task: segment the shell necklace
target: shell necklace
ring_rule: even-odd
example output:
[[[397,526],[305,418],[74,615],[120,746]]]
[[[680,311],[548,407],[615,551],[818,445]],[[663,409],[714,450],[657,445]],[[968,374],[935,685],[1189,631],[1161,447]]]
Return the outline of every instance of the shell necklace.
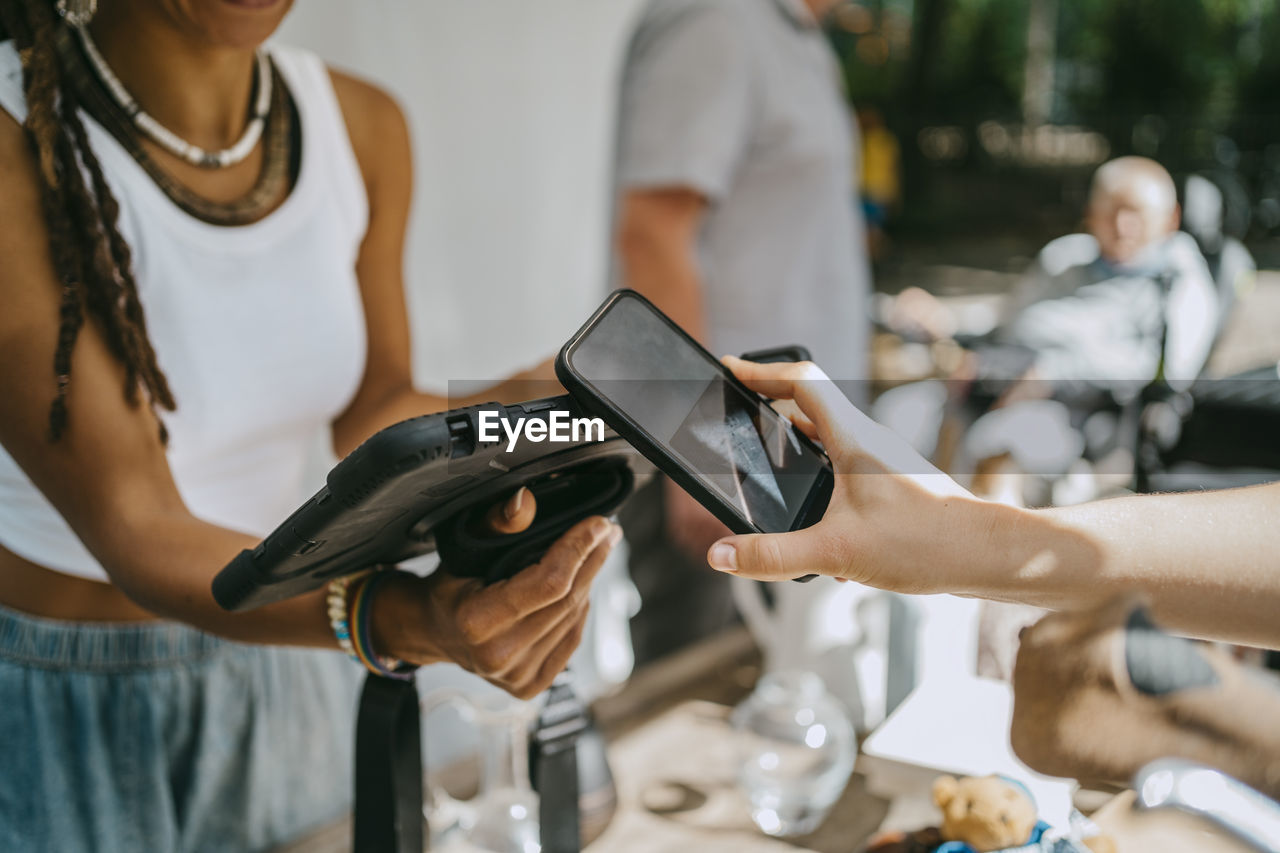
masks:
[[[84,26],[73,27],[78,34],[85,51],[97,74],[114,99],[125,111],[136,128],[167,151],[193,165],[208,169],[225,168],[238,164],[247,158],[261,138],[272,101],[272,76],[265,51],[259,50],[256,55],[256,96],[252,116],[239,140],[229,147],[218,151],[209,151],[189,143],[165,127],[143,110],[107,64]]]

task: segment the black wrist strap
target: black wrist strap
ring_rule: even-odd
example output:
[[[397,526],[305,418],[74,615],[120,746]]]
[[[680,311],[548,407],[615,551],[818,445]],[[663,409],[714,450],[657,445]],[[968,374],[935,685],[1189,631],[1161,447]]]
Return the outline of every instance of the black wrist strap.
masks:
[[[423,813],[423,775],[419,702],[416,681],[397,680],[371,674],[366,677],[361,696],[356,731],[354,819],[354,852],[359,853],[420,853],[425,849],[426,825]],[[562,673],[551,688],[530,741],[530,776],[540,797],[539,816],[542,853],[577,853],[581,850],[577,738],[589,726],[586,710],[573,692],[569,673]]]
[[[358,853],[420,853],[424,850],[423,775],[419,702],[416,681],[392,679],[371,674],[365,680],[360,701],[356,730],[354,817],[354,850]]]
[[[549,690],[546,703],[539,716],[537,728],[530,741],[530,774],[540,799],[539,814],[542,853],[580,853],[579,776],[576,745],[578,737],[589,725],[585,709],[572,690],[568,673],[561,673]]]

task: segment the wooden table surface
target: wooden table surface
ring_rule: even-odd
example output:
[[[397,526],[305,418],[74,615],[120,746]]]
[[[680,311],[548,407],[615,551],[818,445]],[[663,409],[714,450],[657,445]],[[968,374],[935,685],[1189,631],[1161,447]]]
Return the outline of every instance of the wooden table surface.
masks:
[[[616,741],[609,752],[619,792],[619,810],[612,824],[590,849],[621,853],[668,853],[672,851],[706,851],[710,853],[855,853],[884,822],[891,804],[867,793],[861,777],[856,773],[824,823],[811,835],[785,841],[766,837],[751,822],[746,799],[736,783],[735,739],[727,721],[729,706],[692,699],[667,710]]]
[[[593,709],[598,723],[610,742],[609,755],[619,794],[619,808],[606,832],[586,849],[591,853],[838,853],[858,853],[877,829],[918,828],[934,818],[925,791],[919,799],[900,798],[892,803],[867,792],[862,775],[856,773],[824,823],[811,835],[789,840],[770,839],[752,825],[745,798],[734,782],[733,738],[726,719],[733,705],[746,696],[759,674],[759,655],[745,629],[734,629],[640,670],[620,692],[597,702]],[[350,849],[351,827],[348,819],[280,849],[277,853],[343,853]]]

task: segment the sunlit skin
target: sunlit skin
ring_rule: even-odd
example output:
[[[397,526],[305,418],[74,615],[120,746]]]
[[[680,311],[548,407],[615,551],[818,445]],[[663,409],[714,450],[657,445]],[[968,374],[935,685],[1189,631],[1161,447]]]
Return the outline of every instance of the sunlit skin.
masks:
[[[816,19],[822,20],[835,6],[839,4],[840,0],[804,0],[807,5]]]
[[[210,581],[222,566],[256,539],[195,518],[182,501],[150,410],[123,399],[124,370],[93,323],[85,325],[73,354],[74,378],[68,389],[68,431],[56,445],[47,439],[48,414],[54,390],[49,371],[57,341],[60,288],[52,266],[31,149],[21,127],[7,114],[0,113],[0,328],[0,442],[82,540],[110,577],[111,584],[60,574],[0,548],[0,604],[37,616],[75,621],[177,620],[241,641],[335,648],[321,591],[244,614],[226,614],[212,600]],[[581,637],[588,607],[587,590],[621,532],[604,518],[587,518],[562,538],[541,562],[510,582],[485,587],[440,573],[424,580],[405,575],[386,584],[374,604],[373,643],[380,653],[419,663],[452,660],[520,696],[537,694],[561,670]],[[256,50],[286,15],[292,0],[102,0],[90,31],[104,58],[142,107],[163,125],[198,146],[214,149],[230,146],[243,133],[252,94]],[[365,375],[351,403],[331,424],[335,451],[343,456],[376,430],[409,417],[489,399],[525,398],[525,381],[550,375],[545,365],[467,399],[447,399],[419,393],[412,385],[410,336],[404,301],[403,251],[413,185],[406,120],[390,96],[365,82],[332,71],[330,75],[368,196],[370,217],[355,267],[369,334]],[[261,143],[247,160],[227,169],[196,168],[143,139],[158,167],[196,194],[213,201],[238,200],[255,185],[264,160]],[[497,533],[521,530],[531,524],[537,507],[524,489],[490,517]]]
[[[140,35],[155,27],[162,27],[167,31],[184,39],[190,49],[205,48],[212,50],[251,51],[264,42],[278,27],[293,5],[293,0],[103,0],[93,26],[97,28],[106,16],[125,14],[133,25],[140,28]],[[126,6],[130,7],[126,13],[121,8]]]
[[[820,369],[809,363],[762,365],[728,357],[723,361],[749,388],[780,402],[798,428],[824,445],[836,475],[835,492],[821,522],[799,532],[726,537],[713,545],[706,556],[711,567],[745,578],[781,581],[813,572],[898,592],[917,594],[952,593],[1066,610],[1096,607],[1122,593],[1140,592],[1149,599],[1154,620],[1172,630],[1196,636],[1272,648],[1280,648],[1280,579],[1275,556],[1280,549],[1280,483],[1214,492],[1134,496],[1035,511],[974,499],[917,455],[908,444],[858,411]]]
[[[221,0],[102,0],[89,30],[109,66],[143,109],[183,139],[208,150],[219,150],[233,145],[244,131],[254,78],[253,52],[274,32],[292,4],[292,0],[278,0],[250,5]],[[227,169],[207,170],[184,162],[145,138],[143,148],[169,173],[200,196],[219,203],[239,199],[252,189],[262,168],[262,146],[258,146],[245,161]]]

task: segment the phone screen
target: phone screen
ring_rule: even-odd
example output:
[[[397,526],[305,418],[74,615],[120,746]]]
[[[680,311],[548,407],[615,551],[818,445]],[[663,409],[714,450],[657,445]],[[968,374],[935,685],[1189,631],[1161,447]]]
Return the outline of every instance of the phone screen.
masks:
[[[778,532],[792,530],[826,464],[824,457],[796,434],[791,424],[758,398],[727,379],[725,367],[675,329],[648,304],[635,297],[617,298],[573,349],[570,358],[572,371],[613,407],[626,415],[646,434],[759,531]]]

